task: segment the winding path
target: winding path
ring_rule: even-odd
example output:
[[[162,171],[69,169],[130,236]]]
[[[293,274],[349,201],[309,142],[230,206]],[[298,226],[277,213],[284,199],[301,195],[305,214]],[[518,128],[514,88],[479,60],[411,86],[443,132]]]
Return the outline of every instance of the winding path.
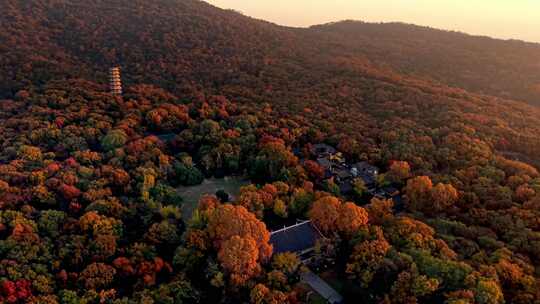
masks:
[[[338,304],[343,302],[343,299],[341,295],[329,285],[318,276],[309,270],[301,275],[302,280],[328,301],[328,303],[333,304]]]

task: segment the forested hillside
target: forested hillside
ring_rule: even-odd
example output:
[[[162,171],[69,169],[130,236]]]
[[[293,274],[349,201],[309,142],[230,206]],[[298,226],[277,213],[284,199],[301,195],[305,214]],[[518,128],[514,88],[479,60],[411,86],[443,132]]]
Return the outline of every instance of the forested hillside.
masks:
[[[155,84],[175,90],[201,85],[212,87],[237,83],[254,87],[259,85],[254,84],[265,63],[276,57],[282,57],[295,51],[288,49],[294,35],[279,27],[245,18],[235,13],[218,10],[203,2],[194,0],[178,1],[115,0],[111,1],[60,1],[49,0],[40,2],[16,1],[1,1],[0,8],[4,13],[0,20],[0,24],[5,30],[0,33],[2,41],[2,96],[8,96],[23,84],[40,83],[57,78],[79,76],[100,81],[106,78],[107,68],[114,64],[121,64],[128,83],[138,83],[142,81]]]
[[[387,66],[399,72],[440,82],[451,86],[463,88],[472,91],[512,99],[524,100],[536,105],[540,105],[540,44],[529,43],[521,41],[504,41],[486,37],[472,36],[456,32],[448,32],[425,27],[396,23],[377,24],[349,21],[335,23],[312,27],[311,32],[317,37],[322,34],[334,50],[339,45],[340,52],[351,57],[364,56],[380,66]]]
[[[289,29],[222,10],[196,0],[24,1],[8,0],[0,2],[0,72],[0,284],[0,303],[306,303],[311,292],[299,278],[304,270],[299,257],[291,253],[272,254],[270,230],[310,218],[326,237],[317,245],[312,261],[319,271],[329,273],[348,303],[484,303],[538,303],[540,295],[540,108],[501,97],[500,88],[520,100],[520,89],[484,81],[493,74],[480,72],[476,83],[466,81],[453,60],[435,76],[439,51],[454,59],[460,51],[482,54],[481,40],[513,53],[518,44],[457,35],[453,45],[433,53],[412,48],[403,54],[426,54],[425,65],[404,62],[390,48],[384,57],[376,43],[383,35],[355,40],[349,37],[369,36],[363,26],[341,24],[309,29]],[[310,150],[321,142],[336,148],[351,163],[365,161],[380,168],[376,187],[392,185],[402,193],[402,201],[371,197],[360,180],[351,195],[341,193],[334,180],[324,180],[324,170]],[[241,188],[236,198],[220,193],[202,196],[191,218],[182,213],[185,202],[176,188],[198,185],[206,178],[235,175],[248,177],[252,184]],[[112,96],[105,85],[109,66],[121,65],[125,88],[124,96]],[[531,84],[538,80],[527,64],[510,68],[503,52],[493,70],[509,69]],[[414,30],[400,25],[389,25],[383,32]],[[521,51],[534,53],[535,45],[524,45]],[[474,49],[467,49],[461,40],[474,41]],[[424,39],[438,45],[440,41],[428,35]],[[487,65],[479,64],[473,70],[480,71]],[[403,41],[388,44],[398,47]]]
[[[322,69],[326,70],[338,64],[374,66],[464,89],[510,99],[524,100],[537,106],[540,102],[540,45],[516,41],[505,41],[401,24],[373,24],[349,21],[313,27],[309,29],[290,29],[242,16],[236,12],[219,10],[203,2],[194,0],[176,1],[128,1],[122,0],[85,2],[73,0],[59,1],[47,0],[38,2],[3,1],[0,6],[5,13],[0,22],[5,30],[0,33],[3,43],[0,47],[2,69],[0,96],[9,96],[24,84],[40,82],[60,77],[77,76],[99,80],[103,79],[105,68],[115,63],[122,65],[129,80],[135,83],[142,81],[159,85],[175,91],[204,83],[206,87],[220,88],[224,85],[239,85],[257,89],[277,79],[297,80],[299,74],[309,78]]]

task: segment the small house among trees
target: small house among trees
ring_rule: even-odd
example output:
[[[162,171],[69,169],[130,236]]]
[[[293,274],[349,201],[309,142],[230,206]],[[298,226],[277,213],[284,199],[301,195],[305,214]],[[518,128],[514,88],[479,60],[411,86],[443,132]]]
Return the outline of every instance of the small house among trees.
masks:
[[[317,144],[313,145],[311,153],[320,157],[329,157],[337,153],[337,150],[333,147],[329,145],[320,143],[322,144]]]
[[[376,187],[377,179],[379,172],[378,168],[366,162],[360,162],[351,166],[351,173],[355,178],[358,177],[362,179],[368,188],[372,188]]]

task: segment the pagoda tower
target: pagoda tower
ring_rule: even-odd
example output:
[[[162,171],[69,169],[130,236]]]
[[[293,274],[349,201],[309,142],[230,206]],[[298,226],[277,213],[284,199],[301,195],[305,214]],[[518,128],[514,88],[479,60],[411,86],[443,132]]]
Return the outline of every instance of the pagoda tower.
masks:
[[[122,94],[122,86],[120,72],[120,68],[118,67],[112,67],[109,71],[110,90],[113,95],[116,96],[121,96]]]

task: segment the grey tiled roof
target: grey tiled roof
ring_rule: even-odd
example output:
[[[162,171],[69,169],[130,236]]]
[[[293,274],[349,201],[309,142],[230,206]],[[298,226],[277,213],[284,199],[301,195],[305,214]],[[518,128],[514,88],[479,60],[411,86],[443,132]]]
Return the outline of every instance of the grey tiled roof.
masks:
[[[271,233],[270,242],[273,246],[273,250],[274,254],[278,253],[291,252],[298,253],[315,247],[316,241],[322,237],[320,233],[309,220]]]
[[[371,173],[378,172],[379,170],[379,168],[370,164],[367,162],[359,162],[351,166],[354,168],[357,168],[359,172],[364,172]]]
[[[370,174],[365,173],[361,173],[360,175],[359,173],[359,177],[363,180],[365,185],[368,186],[376,184],[376,180],[374,176]]]
[[[313,150],[312,152],[316,154],[334,154],[336,153],[336,149],[333,147],[329,145],[325,144],[316,144],[314,145],[313,146]]]
[[[329,169],[331,166],[331,161],[329,159],[325,158],[318,158],[317,161],[318,164],[325,169]]]

